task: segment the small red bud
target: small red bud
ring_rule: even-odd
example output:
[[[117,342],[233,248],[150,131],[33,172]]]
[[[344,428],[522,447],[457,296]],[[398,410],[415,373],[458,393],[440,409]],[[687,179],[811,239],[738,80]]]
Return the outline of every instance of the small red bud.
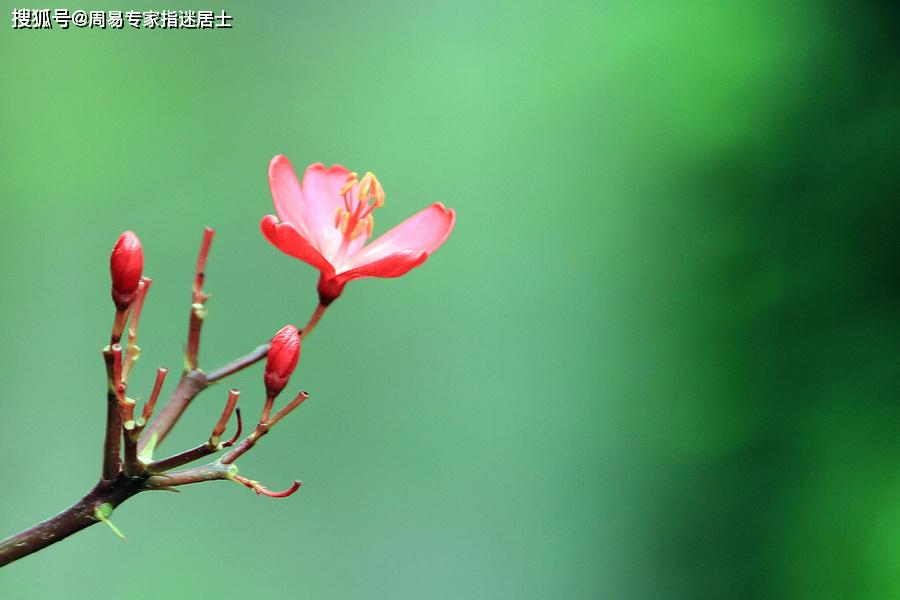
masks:
[[[292,325],[287,325],[274,336],[271,341],[264,373],[264,381],[266,388],[267,396],[274,398],[283,390],[296,366],[300,355],[300,339],[298,329]]]
[[[134,301],[141,278],[143,266],[143,254],[141,244],[136,234],[131,231],[125,231],[118,239],[113,249],[110,260],[110,267],[112,282],[112,297],[118,309],[125,310]]]

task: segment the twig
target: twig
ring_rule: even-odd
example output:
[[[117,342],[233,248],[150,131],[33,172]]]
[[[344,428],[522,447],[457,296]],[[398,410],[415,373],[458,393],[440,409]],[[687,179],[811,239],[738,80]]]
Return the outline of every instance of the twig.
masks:
[[[151,489],[174,487],[194,483],[228,479],[236,473],[236,468],[231,465],[224,465],[219,460],[208,464],[180,471],[151,476],[146,480],[145,487]]]
[[[235,474],[232,479],[253,490],[258,495],[263,495],[275,498],[283,498],[291,496],[294,493],[301,487],[302,483],[296,479],[288,489],[278,492],[271,491],[257,481],[248,479],[239,475]]]
[[[231,362],[220,368],[213,371],[206,375],[206,380],[208,384],[213,384],[226,377],[252,365],[266,357],[269,347],[269,342],[259,346],[249,353]]]
[[[165,367],[158,367],[155,382],[151,393],[143,408],[141,418],[141,425],[145,425],[150,419],[152,415],[164,381],[168,371]]]
[[[240,393],[238,389],[231,389],[225,406],[218,421],[212,431],[209,441],[214,444],[218,444],[221,436],[224,432],[227,426],[228,421],[235,409]]]
[[[153,280],[148,277],[142,277],[132,307],[132,312],[130,321],[128,325],[128,334],[123,367],[123,381],[127,382],[131,371],[140,354],[140,348],[136,345],[138,327],[143,305],[148,292]]]
[[[170,432],[190,403],[207,385],[206,376],[200,371],[188,371],[180,380],[171,398],[161,411],[156,419],[146,427],[141,436],[138,445],[138,452],[142,453],[151,439],[155,437],[155,442],[158,446]]]
[[[146,467],[151,473],[160,473],[188,464],[218,451],[230,445],[233,441],[226,445],[221,443],[221,435],[224,431],[231,416],[235,409],[239,394],[239,390],[231,389],[227,401],[220,418],[214,427],[208,440],[198,446],[152,463]],[[238,417],[238,432],[240,432],[240,417]]]
[[[121,413],[117,391],[118,383],[116,377],[118,371],[116,364],[120,356],[120,346],[116,345],[104,348],[103,355],[106,365],[108,385],[107,394],[107,416],[103,456],[102,479],[111,481],[121,469],[120,448],[122,436],[122,422]],[[119,347],[119,353],[114,352],[115,347]]]
[[[206,315],[206,309],[204,305],[208,297],[203,290],[203,286],[205,279],[205,266],[215,230],[206,226],[196,266],[193,286],[188,338],[185,355],[185,363],[188,370],[196,370],[198,366],[198,358],[201,328]]]
[[[152,463],[146,467],[152,473],[162,473],[171,469],[182,466],[214,453],[220,449],[218,445],[213,445],[208,442],[204,442],[203,444]]]
[[[261,421],[257,426],[254,431],[243,440],[235,447],[220,458],[220,462],[224,464],[229,464],[233,463],[242,455],[252,448],[258,440],[269,432],[271,428],[287,415],[301,404],[310,396],[305,392],[301,391],[294,399],[276,413],[272,419],[268,421]]]

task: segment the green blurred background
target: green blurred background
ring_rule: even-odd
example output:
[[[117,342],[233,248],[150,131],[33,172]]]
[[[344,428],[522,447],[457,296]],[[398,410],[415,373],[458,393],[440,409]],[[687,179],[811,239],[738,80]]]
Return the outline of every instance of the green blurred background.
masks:
[[[125,228],[139,232],[154,285],[142,321],[143,358],[133,379],[134,393],[145,397],[156,365],[180,366],[193,262],[204,224],[218,228],[208,272],[209,309],[200,362],[211,369],[258,344],[287,322],[303,323],[314,305],[316,273],[266,244],[257,221],[273,210],[264,172],[272,155],[285,152],[298,167],[319,160],[377,173],[388,192],[375,229],[382,231],[435,199],[458,210],[457,229],[427,264],[401,279],[354,281],[307,342],[293,385],[314,397],[240,462],[242,473],[277,488],[302,477],[305,486],[291,500],[273,501],[226,482],[185,487],[182,494],[143,494],[123,505],[112,518],[130,538],[125,545],[98,525],[0,572],[0,597],[13,599],[242,597],[491,599],[900,598],[900,249],[900,81],[897,7],[887,2],[457,2],[235,2],[190,6],[94,2],[66,9],[227,9],[236,17],[233,31],[12,31],[9,2],[2,2],[0,126],[0,321],[3,394],[0,398],[0,535],[11,534],[65,507],[91,486],[99,472],[105,384],[99,352],[111,322],[107,254]],[[225,398],[225,386],[202,394],[163,449],[174,450],[203,441]],[[262,404],[259,367],[233,379],[250,420]]]

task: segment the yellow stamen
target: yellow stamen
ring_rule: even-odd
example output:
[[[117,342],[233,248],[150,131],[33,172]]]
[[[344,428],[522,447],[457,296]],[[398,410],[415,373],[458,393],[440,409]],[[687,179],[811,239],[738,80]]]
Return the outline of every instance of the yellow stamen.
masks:
[[[337,208],[334,216],[335,228],[339,229],[347,242],[354,240],[365,232],[367,236],[371,236],[374,224],[374,219],[370,212],[383,206],[385,197],[383,188],[375,175],[367,171],[360,180],[356,172],[352,172],[347,174],[345,183],[341,189],[340,193],[343,198],[343,205]],[[355,199],[352,191],[356,187]]]
[[[358,197],[361,202],[365,202],[369,194],[372,182],[374,175],[370,172],[366,172],[362,179],[360,180],[358,188]]]
[[[384,205],[385,197],[383,188],[378,180],[373,175],[374,187],[374,197],[375,201],[374,204],[374,208],[379,208]]]
[[[340,192],[342,196],[347,194],[358,181],[358,176],[356,172],[351,172],[347,175],[345,183]]]

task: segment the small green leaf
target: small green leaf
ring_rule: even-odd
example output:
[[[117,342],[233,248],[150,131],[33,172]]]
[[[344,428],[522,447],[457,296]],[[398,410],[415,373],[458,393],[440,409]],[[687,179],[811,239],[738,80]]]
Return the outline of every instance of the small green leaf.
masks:
[[[108,503],[103,503],[95,509],[94,515],[96,519],[108,525],[114,534],[122,540],[127,541],[125,536],[109,519],[113,511],[112,505]]]

